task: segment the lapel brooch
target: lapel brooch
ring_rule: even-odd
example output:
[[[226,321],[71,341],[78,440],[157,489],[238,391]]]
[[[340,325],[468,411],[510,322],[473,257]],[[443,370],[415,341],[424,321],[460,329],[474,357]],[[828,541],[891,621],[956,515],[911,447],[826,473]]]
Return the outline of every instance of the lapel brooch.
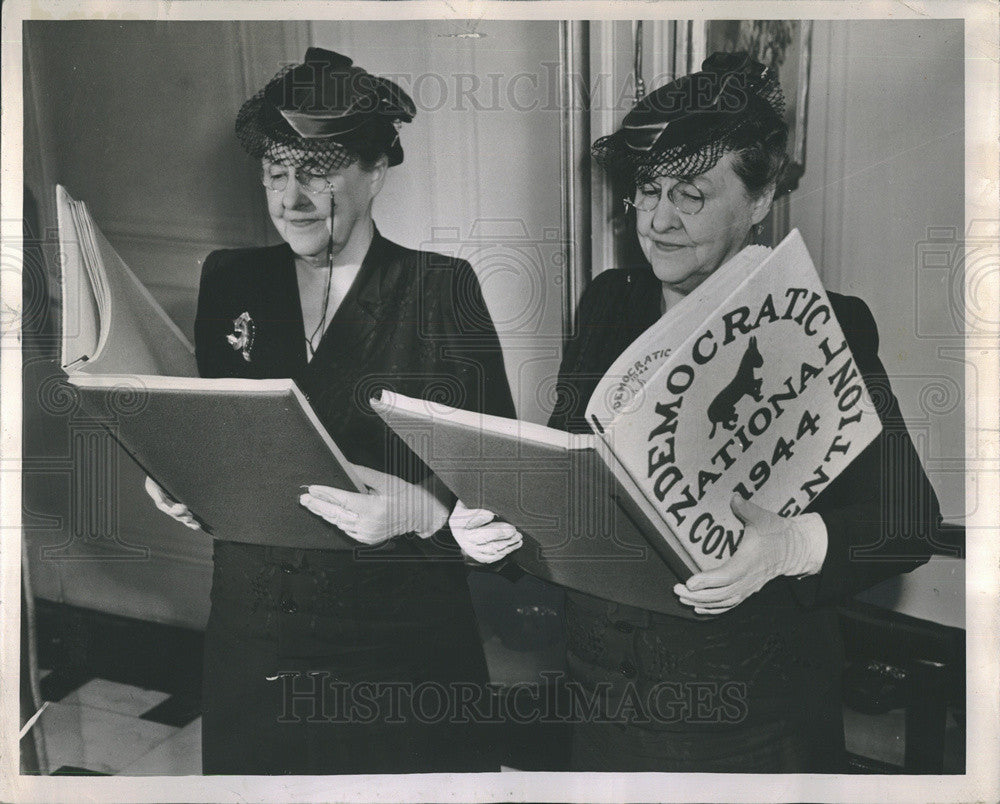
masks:
[[[227,341],[235,351],[239,352],[247,363],[251,361],[250,354],[254,343],[255,331],[255,324],[247,311],[243,312],[239,317],[233,320],[233,332],[226,336]]]

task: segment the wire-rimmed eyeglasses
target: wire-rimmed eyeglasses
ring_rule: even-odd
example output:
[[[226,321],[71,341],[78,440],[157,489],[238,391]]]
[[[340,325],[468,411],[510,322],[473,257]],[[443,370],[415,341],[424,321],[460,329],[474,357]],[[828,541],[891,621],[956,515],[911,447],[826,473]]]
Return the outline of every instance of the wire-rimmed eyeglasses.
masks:
[[[705,196],[699,188],[689,182],[683,181],[677,181],[667,192],[667,198],[674,207],[682,214],[693,215],[701,211],[705,202]],[[630,207],[643,212],[651,212],[656,209],[661,199],[662,186],[655,182],[647,182],[637,186],[633,199],[623,198],[626,209]]]
[[[261,168],[261,182],[266,189],[273,192],[284,192],[288,185],[289,177],[294,174],[295,182],[306,192],[310,194],[319,194],[331,192],[332,184],[327,173],[312,172],[303,168],[292,169],[277,165]]]

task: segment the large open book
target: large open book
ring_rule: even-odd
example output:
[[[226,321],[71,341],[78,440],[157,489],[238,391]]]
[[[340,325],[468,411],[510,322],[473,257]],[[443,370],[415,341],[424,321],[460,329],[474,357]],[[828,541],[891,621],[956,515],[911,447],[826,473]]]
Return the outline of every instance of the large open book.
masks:
[[[646,331],[615,362],[598,384],[585,411],[593,434],[573,435],[528,423],[456,410],[386,392],[375,409],[468,506],[488,508],[518,527],[527,539],[515,559],[534,574],[616,601],[676,614],[678,605],[670,590],[672,580],[721,565],[738,549],[744,529],[729,507],[734,492],[783,515],[801,513],[881,431],[881,424],[800,234],[794,230],[777,248],[749,247],[728,262]]]
[[[332,549],[354,549],[356,543],[297,504],[301,485],[320,482],[353,491],[364,488],[293,380],[199,379],[192,346],[96,227],[88,209],[59,186],[56,190],[62,274],[63,321],[61,362],[87,413],[99,420],[144,470],[170,494],[187,505],[209,533],[222,540]]]

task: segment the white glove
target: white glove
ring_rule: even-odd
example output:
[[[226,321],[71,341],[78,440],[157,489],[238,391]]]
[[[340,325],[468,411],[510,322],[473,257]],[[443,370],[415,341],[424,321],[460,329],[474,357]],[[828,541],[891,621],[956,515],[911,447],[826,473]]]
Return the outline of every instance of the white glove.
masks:
[[[818,573],[823,565],[828,545],[827,530],[820,515],[813,513],[798,516],[782,517],[734,494],[731,503],[732,510],[744,525],[744,534],[738,548],[731,558],[716,569],[695,574],[684,584],[676,584],[673,589],[683,604],[693,607],[698,614],[720,614],[733,608],[773,579],[782,575],[800,577]]]
[[[179,522],[194,530],[201,530],[201,527],[187,506],[174,500],[151,478],[147,476],[145,482],[145,489],[147,493],[154,502],[157,508]]]
[[[494,563],[522,546],[523,537],[510,523],[497,521],[494,513],[483,509],[469,509],[459,500],[449,520],[449,526],[456,541],[467,556],[481,563]]]
[[[353,466],[359,476],[369,488],[369,493],[350,492],[322,485],[310,485],[300,497],[300,503],[313,513],[339,528],[356,541],[369,545],[376,545],[402,534],[414,532],[422,538],[428,538],[443,527],[448,518],[448,507],[438,496],[423,485],[409,483],[397,477],[364,466]],[[435,485],[431,477],[430,484]]]

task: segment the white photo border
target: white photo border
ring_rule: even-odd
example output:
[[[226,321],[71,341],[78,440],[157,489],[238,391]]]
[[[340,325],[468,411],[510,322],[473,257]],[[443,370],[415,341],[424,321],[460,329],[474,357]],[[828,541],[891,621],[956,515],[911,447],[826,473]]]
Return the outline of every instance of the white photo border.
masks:
[[[483,775],[429,775],[365,777],[175,777],[83,778],[20,776],[18,772],[18,699],[10,693],[0,696],[0,800],[9,801],[350,801],[731,801],[997,801],[1000,797],[998,740],[1000,683],[1000,617],[996,603],[1000,586],[1000,542],[996,509],[979,511],[969,523],[967,590],[968,746],[967,773],[959,776],[832,776],[503,773]],[[546,2],[266,2],[243,2],[226,0],[155,2],[23,0],[3,4],[2,207],[0,236],[5,244],[21,242],[22,126],[22,21],[28,19],[216,20],[225,19],[454,19],[472,27],[482,18],[542,19],[649,18],[901,19],[958,18],[965,19],[965,75],[966,221],[1000,219],[998,204],[998,26],[996,2],[955,0],[774,2]],[[20,412],[21,367],[17,321],[22,302],[16,254],[5,247],[1,287],[4,328],[0,366],[2,446],[0,498],[4,529],[0,583],[2,630],[0,681],[7,692],[16,685],[19,663],[19,560],[21,419]],[[999,347],[967,339],[967,414],[978,409],[979,427],[967,429],[967,449],[982,454],[1000,455],[997,388]],[[971,468],[980,499],[1000,501],[996,464]],[[1000,308],[996,271],[977,287],[977,306]],[[992,265],[1000,266],[996,243]]]

